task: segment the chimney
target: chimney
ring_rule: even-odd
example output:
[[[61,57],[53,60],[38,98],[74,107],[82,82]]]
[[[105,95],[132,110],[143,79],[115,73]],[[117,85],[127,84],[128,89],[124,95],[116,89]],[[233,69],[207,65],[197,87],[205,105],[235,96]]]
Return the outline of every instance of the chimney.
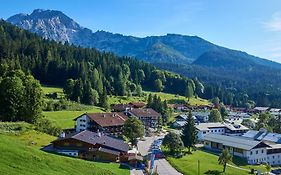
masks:
[[[98,137],[101,137],[101,131],[100,133],[99,128],[97,131]]]
[[[65,132],[61,132],[60,137],[61,138],[65,138]]]

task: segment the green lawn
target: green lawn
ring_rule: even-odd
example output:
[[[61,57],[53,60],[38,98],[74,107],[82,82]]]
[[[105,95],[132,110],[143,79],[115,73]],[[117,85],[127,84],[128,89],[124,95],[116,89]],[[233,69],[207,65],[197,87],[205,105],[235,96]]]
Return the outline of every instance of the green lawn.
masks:
[[[59,126],[64,129],[67,128],[72,128],[74,127],[74,123],[73,119],[74,119],[80,115],[87,112],[89,113],[92,112],[105,112],[101,109],[103,108],[96,107],[92,107],[94,108],[84,111],[44,111],[43,114],[46,117],[50,120],[54,122],[57,126]]]
[[[45,116],[56,124],[64,129],[67,128],[72,128],[74,127],[74,123],[73,119],[86,112],[104,112],[103,108],[101,108],[93,106],[85,106],[83,110],[75,111],[44,111],[43,114]],[[132,102],[146,102],[146,97],[149,93],[156,94],[163,100],[167,100],[169,104],[170,103],[183,103],[187,102],[188,99],[183,96],[176,95],[172,94],[157,92],[144,91],[145,96],[141,97],[137,97],[133,96],[132,97],[122,96],[108,96],[110,106],[112,104],[120,104],[120,103],[124,104]],[[54,87],[43,86],[43,90],[45,94],[57,92],[60,96],[64,96],[62,88]],[[210,103],[206,100],[198,98],[192,98],[189,100],[189,104],[194,105],[201,105],[208,104]],[[90,109],[85,109],[88,108]]]
[[[230,175],[245,175],[249,174],[247,171],[241,170],[235,168],[229,167],[226,168],[226,172],[222,174],[223,166],[218,164],[218,155],[201,150],[197,150],[191,155],[188,154],[182,157],[183,158],[178,158],[168,157],[168,160],[172,166],[185,175],[191,175],[198,174],[198,159],[200,162],[200,174],[204,174],[209,170],[213,171],[212,175],[213,174]],[[265,172],[265,167],[261,165],[257,166],[255,166],[247,165],[242,159],[235,157],[233,159],[232,165],[235,165],[240,167],[246,169],[250,170],[251,168],[258,169],[262,170],[262,172]]]
[[[46,95],[47,94],[53,93],[57,93],[59,97],[64,97],[63,88],[57,87],[46,86],[42,86],[43,93]]]
[[[147,94],[149,93],[156,94],[163,100],[167,100],[169,104],[178,103],[186,103],[186,102],[191,105],[206,105],[211,103],[207,100],[199,98],[192,97],[188,102],[188,99],[186,97],[178,95],[166,93],[158,92],[146,92]]]
[[[120,168],[120,165],[115,163],[104,163],[87,161],[75,158],[68,157],[44,152],[40,150],[41,147],[50,143],[55,137],[45,134],[34,131],[27,131],[29,132],[19,133],[15,134],[15,133],[8,134],[0,133],[0,158],[0,174],[11,175],[52,175],[50,174],[59,175],[76,175],[80,174],[103,175],[109,175],[113,174],[120,175],[129,175],[129,171],[126,169]]]

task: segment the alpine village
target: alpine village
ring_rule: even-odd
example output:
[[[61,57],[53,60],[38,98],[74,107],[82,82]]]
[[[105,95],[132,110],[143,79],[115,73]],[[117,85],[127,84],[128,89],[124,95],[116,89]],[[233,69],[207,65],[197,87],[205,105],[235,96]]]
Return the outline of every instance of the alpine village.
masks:
[[[214,175],[281,174],[281,63],[257,57],[241,51],[219,46],[197,36],[173,34],[140,37],[104,31],[100,29],[94,30],[83,27],[62,11],[50,9],[34,9],[27,14],[20,11],[18,6],[17,13],[0,21],[0,175],[186,175]],[[73,3],[64,1],[65,9]],[[97,19],[87,19],[88,23]]]

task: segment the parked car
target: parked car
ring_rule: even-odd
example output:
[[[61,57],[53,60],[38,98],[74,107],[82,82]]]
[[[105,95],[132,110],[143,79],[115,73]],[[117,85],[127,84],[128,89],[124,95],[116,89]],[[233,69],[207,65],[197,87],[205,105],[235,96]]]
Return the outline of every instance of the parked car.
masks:
[[[271,173],[278,175],[280,175],[281,173],[281,169],[274,169],[276,170],[272,170]]]

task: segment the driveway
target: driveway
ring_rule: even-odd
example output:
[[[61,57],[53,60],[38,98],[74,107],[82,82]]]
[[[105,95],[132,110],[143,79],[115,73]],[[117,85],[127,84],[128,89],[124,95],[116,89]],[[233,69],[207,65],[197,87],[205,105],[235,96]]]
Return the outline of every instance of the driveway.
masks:
[[[143,171],[142,170],[138,170],[134,169],[132,170],[130,170],[130,175],[144,175]]]
[[[155,160],[155,169],[159,175],[182,175],[182,174],[178,172],[175,168],[172,167],[166,159],[157,159],[159,160]]]
[[[154,170],[157,170],[157,173],[160,175],[183,175],[177,171],[177,170],[172,167],[166,159],[157,159],[159,160],[155,160],[154,165],[155,165]],[[163,135],[161,136],[159,136],[145,137],[145,141],[139,141],[138,144],[138,149],[143,156],[146,156],[151,145],[156,139],[162,138],[165,136]],[[133,173],[132,171],[131,173]]]
[[[156,136],[151,136],[153,137],[144,137],[145,140],[143,141],[139,140],[137,144],[138,150],[141,154],[143,156],[149,155],[148,154],[148,152],[150,147],[154,140],[158,139],[157,138]]]

